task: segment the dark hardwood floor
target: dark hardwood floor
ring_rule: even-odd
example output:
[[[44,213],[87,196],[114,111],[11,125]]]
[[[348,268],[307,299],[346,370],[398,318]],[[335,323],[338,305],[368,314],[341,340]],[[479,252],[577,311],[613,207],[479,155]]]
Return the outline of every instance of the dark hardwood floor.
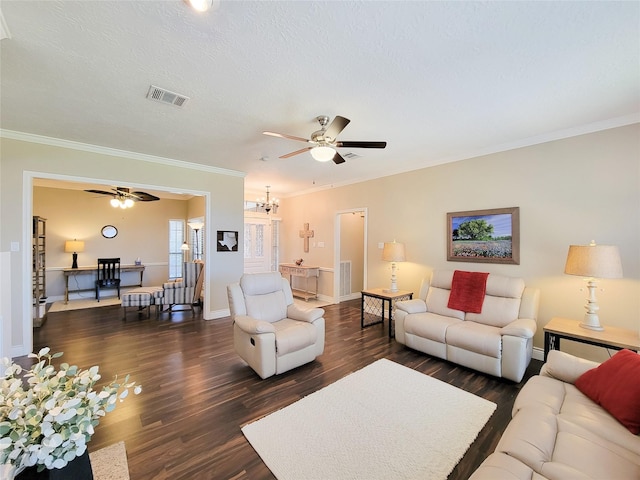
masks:
[[[241,426],[289,404],[381,358],[387,358],[495,402],[498,408],[467,453],[452,473],[449,479],[466,479],[494,448],[509,419],[513,401],[522,385],[481,374],[409,349],[388,338],[386,326],[380,325],[360,329],[360,300],[325,307],[326,337],[325,353],[316,361],[281,375],[262,380],[235,354],[232,345],[232,327],[230,317],[205,322],[197,313],[195,318],[188,312],[147,319],[131,312],[124,323],[120,307],[106,307],[49,314],[44,326],[34,329],[34,351],[49,345],[53,352],[65,352],[62,361],[85,368],[98,364],[104,379],[130,374],[132,379],[144,386],[142,394],[130,397],[102,420],[89,446],[91,452],[124,439],[132,480],[274,479],[272,475],[241,433]],[[538,373],[542,363],[533,360],[524,379]],[[25,356],[18,360],[23,364],[30,362]]]

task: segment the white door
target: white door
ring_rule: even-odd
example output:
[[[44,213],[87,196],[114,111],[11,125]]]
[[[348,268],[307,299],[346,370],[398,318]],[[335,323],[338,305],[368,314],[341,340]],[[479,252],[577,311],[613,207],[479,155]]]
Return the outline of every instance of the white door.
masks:
[[[244,232],[244,273],[256,273],[272,271],[272,240],[271,223],[270,218],[258,217],[249,216],[245,215]]]

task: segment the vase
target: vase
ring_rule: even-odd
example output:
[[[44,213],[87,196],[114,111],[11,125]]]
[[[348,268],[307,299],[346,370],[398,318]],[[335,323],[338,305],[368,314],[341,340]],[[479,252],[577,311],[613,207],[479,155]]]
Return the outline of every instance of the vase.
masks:
[[[14,477],[8,477],[9,480],[13,478],[17,480],[93,480],[93,475],[88,450],[82,455],[75,458],[64,467],[60,469],[46,469],[40,472],[37,471],[37,466],[29,467]],[[4,477],[0,477],[0,480],[4,480]]]
[[[14,480],[20,471],[24,468],[22,466],[19,471],[17,466],[12,464],[0,464],[0,480]]]

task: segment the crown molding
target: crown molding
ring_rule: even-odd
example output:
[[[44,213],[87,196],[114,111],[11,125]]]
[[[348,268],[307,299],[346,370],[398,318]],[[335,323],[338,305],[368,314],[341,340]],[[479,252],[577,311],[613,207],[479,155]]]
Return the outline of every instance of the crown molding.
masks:
[[[247,173],[239,171],[206,165],[183,161],[169,158],[133,152],[117,149],[50,137],[15,131],[10,130],[0,129],[0,137],[15,140],[52,146],[112,156],[129,159],[182,168],[186,168],[211,173],[237,177],[245,177]]]

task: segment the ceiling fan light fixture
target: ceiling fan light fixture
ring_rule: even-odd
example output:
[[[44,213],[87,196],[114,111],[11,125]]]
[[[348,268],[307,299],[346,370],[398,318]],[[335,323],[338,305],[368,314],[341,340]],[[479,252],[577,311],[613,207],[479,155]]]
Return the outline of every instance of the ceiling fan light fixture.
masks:
[[[115,197],[113,197],[110,201],[111,206],[115,208],[120,206],[120,204],[119,200]]]
[[[316,160],[320,162],[327,162],[333,159],[336,153],[334,149],[328,146],[316,146],[310,150],[311,156]]]

